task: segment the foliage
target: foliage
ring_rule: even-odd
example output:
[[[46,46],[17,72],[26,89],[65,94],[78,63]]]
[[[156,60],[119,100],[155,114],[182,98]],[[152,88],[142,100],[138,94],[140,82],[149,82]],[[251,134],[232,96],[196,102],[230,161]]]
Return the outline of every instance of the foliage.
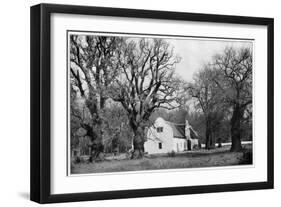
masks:
[[[117,37],[94,36],[76,35],[70,35],[70,63],[71,81],[72,89],[76,91],[76,96],[80,103],[81,103],[80,108],[87,108],[87,116],[88,122],[85,122],[84,117],[84,112],[82,117],[74,113],[71,114],[80,119],[80,126],[85,128],[87,131],[87,136],[91,137],[91,142],[89,144],[91,148],[91,160],[98,158],[100,153],[104,150],[103,141],[104,127],[106,120],[104,117],[104,110],[106,102],[108,98],[108,90],[113,80],[116,76],[118,74],[116,53],[123,40]]]
[[[200,71],[194,76],[194,80],[188,84],[175,74],[176,65],[180,62],[181,58],[175,54],[171,45],[163,39],[151,38],[131,38],[107,36],[77,35],[70,35],[70,95],[71,149],[79,148],[81,154],[89,153],[92,160],[99,158],[101,152],[112,153],[121,153],[132,150],[132,158],[143,156],[144,144],[146,137],[146,129],[160,116],[169,121],[182,124],[187,118],[198,134],[201,142],[205,142],[207,149],[213,148],[216,142],[220,141],[224,142],[229,141],[230,136],[233,143],[233,149],[239,150],[241,146],[241,139],[252,140],[252,51],[248,48],[228,48],[213,57],[212,61],[204,65]]]
[[[121,72],[114,82],[111,93],[111,98],[115,101],[121,103],[128,115],[129,124],[134,134],[133,141],[134,152],[138,152],[137,157],[143,157],[143,147],[145,139],[145,130],[150,124],[149,119],[153,111],[158,108],[172,109],[178,107],[180,86],[181,82],[174,72],[175,66],[179,61],[178,57],[174,55],[173,51],[168,43],[162,39],[156,39],[142,38],[140,39],[131,39],[124,42],[120,51],[118,51],[118,59]]]
[[[196,74],[193,82],[187,85],[186,90],[188,90],[191,97],[196,100],[195,105],[196,110],[204,115],[205,127],[205,141],[207,149],[215,147],[215,144],[218,140],[224,142],[228,140],[231,136],[232,146],[231,151],[239,151],[242,149],[241,144],[241,139],[252,140],[252,122],[251,117],[252,110],[251,106],[252,100],[252,53],[250,48],[238,48],[226,47],[224,51],[214,56],[211,62],[204,65],[203,69]]]
[[[216,72],[216,78],[214,78],[214,81],[221,90],[223,94],[223,98],[227,104],[228,103],[231,110],[231,136],[232,144],[231,151],[238,151],[242,150],[241,141],[243,133],[243,124],[245,128],[244,118],[248,116],[249,120],[251,119],[252,90],[252,52],[250,48],[243,48],[236,49],[229,47],[230,48],[225,48],[224,53],[215,55],[213,62],[214,71]],[[251,125],[251,121],[247,123]]]
[[[107,120],[105,128],[104,139],[105,148],[105,152],[111,153],[115,152],[116,153],[127,152],[132,147],[132,143],[133,133],[129,125],[129,122],[126,111],[123,109],[121,104],[112,101],[106,108],[105,111],[105,116]]]
[[[206,149],[210,149],[215,147],[216,142],[215,138],[221,124],[221,121],[223,117],[221,110],[223,107],[223,102],[221,99],[221,91],[213,80],[214,80],[216,74],[214,72],[210,64],[207,65],[195,75],[193,82],[188,84],[186,90],[189,92],[190,96],[196,100],[195,108],[198,112],[202,112],[204,116],[205,126],[205,143]]]
[[[72,131],[76,131],[80,127],[87,129],[87,134],[91,139],[90,146],[94,152],[94,158],[98,156],[101,151],[115,151],[118,147],[118,151],[128,150],[128,148],[132,143],[134,150],[139,150],[141,157],[145,138],[145,128],[150,124],[149,119],[153,111],[160,107],[170,109],[178,107],[180,98],[179,94],[181,81],[174,73],[175,66],[181,59],[174,54],[168,43],[162,39],[112,37],[98,36],[70,35],[70,59],[71,83],[74,96],[72,102],[71,115],[73,120]],[[73,140],[77,140],[75,134],[72,134]]]

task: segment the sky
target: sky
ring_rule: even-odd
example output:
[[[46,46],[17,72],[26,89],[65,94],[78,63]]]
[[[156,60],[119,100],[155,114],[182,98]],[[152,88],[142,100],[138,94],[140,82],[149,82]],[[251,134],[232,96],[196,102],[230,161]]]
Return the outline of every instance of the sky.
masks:
[[[181,62],[176,65],[176,71],[184,80],[188,81],[192,81],[194,73],[200,70],[204,64],[210,61],[214,55],[223,51],[225,47],[231,46],[235,48],[239,48],[243,46],[246,47],[252,47],[253,43],[249,41],[235,40],[228,40],[206,39],[166,39],[166,41],[170,43],[174,48],[174,53],[179,55],[181,58]]]

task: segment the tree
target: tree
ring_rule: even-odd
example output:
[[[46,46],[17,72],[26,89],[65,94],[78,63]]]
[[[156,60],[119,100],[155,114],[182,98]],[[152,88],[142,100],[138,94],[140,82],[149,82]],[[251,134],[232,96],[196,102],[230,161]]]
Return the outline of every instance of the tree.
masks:
[[[104,138],[105,142],[105,151],[108,152],[127,152],[132,146],[132,130],[131,130],[126,112],[120,103],[112,101],[110,101],[110,102],[105,109],[105,113],[104,116],[105,116],[107,120],[105,128]]]
[[[211,67],[207,64],[204,69],[200,71],[195,75],[193,83],[188,84],[187,90],[188,90],[191,97],[196,99],[195,107],[200,110],[204,114],[205,124],[205,148],[208,149],[214,148],[216,142],[215,137],[215,133],[218,129],[219,124],[220,126],[221,113],[219,113],[219,109],[220,111],[222,106],[221,101],[221,94],[219,89],[213,80],[215,74]]]
[[[81,126],[87,130],[87,134],[91,139],[92,156],[91,159],[96,159],[103,150],[103,135],[104,131],[103,128],[105,120],[103,117],[103,112],[108,96],[108,90],[113,80],[118,73],[118,68],[116,56],[117,51],[123,40],[118,37],[92,36],[75,35],[70,35],[70,72],[73,88],[79,92],[79,98],[82,100],[83,106],[87,107],[91,120],[91,122],[86,123],[81,121]]]
[[[181,81],[174,73],[175,66],[180,60],[180,58],[176,56],[168,43],[162,39],[152,39],[146,38],[138,39],[128,39],[119,51],[118,57],[120,69],[123,72],[116,78],[112,93],[112,99],[121,103],[128,115],[129,123],[134,135],[133,138],[133,144],[134,150],[132,154],[132,158],[137,158],[143,156],[145,137],[146,137],[145,130],[149,124],[149,120],[150,116],[155,109],[160,108],[173,109],[179,106],[179,93]]]
[[[177,108],[173,110],[168,110],[163,108],[159,108],[157,109],[151,114],[150,119],[150,120],[153,124],[158,117],[162,117],[164,120],[172,122],[179,124],[185,124],[186,119],[189,112],[189,109],[187,105],[182,105]]]
[[[189,111],[189,109],[187,105],[181,105],[179,108],[171,111],[169,113],[168,121],[179,124],[185,124]]]
[[[252,104],[252,52],[250,48],[245,47],[237,49],[231,47],[227,47],[222,54],[217,54],[214,58],[213,63],[214,69],[217,73],[214,80],[223,93],[224,97],[226,101],[230,106],[232,111],[231,122],[231,140],[232,142],[231,151],[240,151],[242,148],[241,142],[241,138],[242,128],[241,123],[245,114],[246,109]]]
[[[74,90],[72,86],[71,85],[70,94],[70,114],[71,114],[70,118],[71,128],[70,132],[71,138],[71,149],[76,149],[79,144],[79,139],[76,134],[76,133],[79,129],[81,127],[80,124],[82,117],[79,109],[76,105],[76,101],[77,95],[76,91]]]

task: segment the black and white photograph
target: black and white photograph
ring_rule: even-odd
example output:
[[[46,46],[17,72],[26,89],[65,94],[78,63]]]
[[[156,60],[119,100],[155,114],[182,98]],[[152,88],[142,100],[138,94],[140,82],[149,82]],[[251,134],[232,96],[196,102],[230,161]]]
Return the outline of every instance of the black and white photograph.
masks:
[[[67,121],[68,159],[68,175],[127,172],[141,172],[157,170],[165,170],[194,169],[203,170],[207,168],[224,167],[252,167],[254,163],[254,155],[255,137],[253,131],[253,114],[254,105],[253,101],[254,43],[253,39],[157,35],[147,34],[128,34],[99,32],[67,31],[67,104],[68,117]]]
[[[30,127],[30,200],[40,203],[48,203],[149,197],[241,191],[274,188],[274,19],[257,15],[237,15],[230,13],[201,12],[162,10],[158,6],[154,8],[149,5],[149,9],[139,9],[75,5],[55,4],[38,4],[31,7],[30,38],[30,85]],[[206,203],[217,205],[218,197],[206,196]],[[225,200],[221,203],[237,204],[223,196]],[[187,201],[190,205],[198,203],[198,197],[194,197],[194,201]],[[252,200],[246,195],[241,201]],[[10,125],[15,126],[13,120]]]

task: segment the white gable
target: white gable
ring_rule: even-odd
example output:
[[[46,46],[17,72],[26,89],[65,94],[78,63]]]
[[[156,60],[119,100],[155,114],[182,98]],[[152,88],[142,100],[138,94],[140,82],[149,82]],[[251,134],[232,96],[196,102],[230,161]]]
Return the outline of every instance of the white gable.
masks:
[[[145,149],[146,152],[151,153],[166,153],[172,151],[173,139],[173,135],[171,127],[166,122],[163,118],[160,117],[156,119],[153,125],[148,129],[147,136],[147,140],[144,145]],[[158,129],[162,128],[163,131],[157,131],[157,127]]]
[[[147,140],[144,145],[145,152],[149,154],[166,153],[174,151],[177,152],[181,152],[187,150],[187,140],[190,140],[192,146],[196,144],[198,145],[198,139],[191,139],[191,135],[190,134],[192,129],[187,120],[186,124],[176,124],[166,121],[162,118],[158,117],[155,121],[153,125],[148,129],[147,134]]]

